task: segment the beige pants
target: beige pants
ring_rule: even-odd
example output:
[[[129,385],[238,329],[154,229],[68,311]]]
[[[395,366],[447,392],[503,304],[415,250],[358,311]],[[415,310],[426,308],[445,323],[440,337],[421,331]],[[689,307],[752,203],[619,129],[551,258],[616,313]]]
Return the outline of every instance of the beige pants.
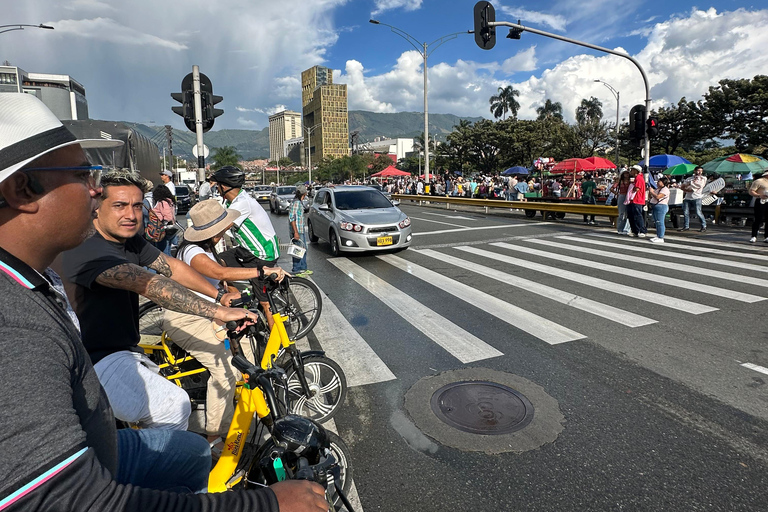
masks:
[[[240,374],[231,364],[232,353],[226,350],[223,342],[216,338],[215,331],[216,326],[208,319],[196,316],[166,310],[163,323],[163,328],[172,341],[195,357],[211,373],[207,384],[206,407],[206,423],[205,430],[208,435],[226,435],[234,412],[234,401],[235,386]],[[242,344],[244,355],[253,363],[253,358],[248,341],[244,337]]]

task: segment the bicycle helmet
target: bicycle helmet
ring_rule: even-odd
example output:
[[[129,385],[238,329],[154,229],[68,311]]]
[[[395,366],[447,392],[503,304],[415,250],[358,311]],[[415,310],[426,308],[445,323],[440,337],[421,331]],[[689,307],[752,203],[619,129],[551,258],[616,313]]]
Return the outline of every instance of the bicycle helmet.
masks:
[[[241,188],[245,182],[245,174],[243,170],[233,166],[223,166],[211,175],[212,180],[223,185],[235,188]]]

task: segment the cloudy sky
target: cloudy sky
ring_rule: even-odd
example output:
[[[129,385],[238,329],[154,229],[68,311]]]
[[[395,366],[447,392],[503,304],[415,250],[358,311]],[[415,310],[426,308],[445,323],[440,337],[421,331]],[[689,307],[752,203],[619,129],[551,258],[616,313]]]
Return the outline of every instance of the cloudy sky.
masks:
[[[383,112],[423,111],[423,60],[419,53],[386,26],[367,23],[372,17],[406,31],[419,41],[430,43],[445,35],[471,29],[474,0],[137,0],[36,0],[24,2],[3,2],[3,23],[51,23],[55,31],[31,29],[0,34],[0,59],[31,72],[68,73],[86,87],[91,118],[184,126],[180,118],[172,113],[170,93],[179,91],[181,79],[197,64],[212,81],[215,93],[223,96],[224,115],[216,120],[216,128],[262,129],[268,125],[267,116],[284,108],[301,109],[300,71],[317,64],[334,69],[335,82],[348,84],[350,109]],[[493,1],[498,21],[521,21],[524,25],[629,53],[646,69],[655,107],[677,102],[682,96],[696,100],[720,79],[768,74],[768,0],[710,0],[695,4],[690,0],[542,0],[517,3]],[[625,118],[631,106],[645,99],[641,73],[627,60],[525,32],[519,41],[505,39],[506,29],[500,29],[495,48],[487,52],[476,47],[473,36],[462,33],[429,51],[429,112],[490,117],[488,99],[500,86],[512,85],[520,91],[521,118],[535,118],[535,109],[548,98],[562,103],[569,121],[582,97],[596,96],[603,101],[606,119],[615,120],[616,100],[605,86],[593,80],[604,80],[621,92],[620,117]]]

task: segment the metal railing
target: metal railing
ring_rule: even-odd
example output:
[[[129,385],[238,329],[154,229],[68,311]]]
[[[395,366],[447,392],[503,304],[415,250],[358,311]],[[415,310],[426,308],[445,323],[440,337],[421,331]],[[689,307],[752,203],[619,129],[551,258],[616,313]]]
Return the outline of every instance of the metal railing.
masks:
[[[475,199],[459,197],[434,196],[403,194],[392,194],[392,198],[402,202],[406,201],[417,202],[421,205],[425,203],[444,203],[448,209],[453,205],[471,206],[484,208],[486,213],[492,208],[515,209],[524,210],[527,217],[534,217],[538,211],[542,212],[567,213],[608,217],[618,217],[618,206],[611,206],[595,205],[572,202],[562,202],[556,203],[537,201],[512,201],[485,199]]]

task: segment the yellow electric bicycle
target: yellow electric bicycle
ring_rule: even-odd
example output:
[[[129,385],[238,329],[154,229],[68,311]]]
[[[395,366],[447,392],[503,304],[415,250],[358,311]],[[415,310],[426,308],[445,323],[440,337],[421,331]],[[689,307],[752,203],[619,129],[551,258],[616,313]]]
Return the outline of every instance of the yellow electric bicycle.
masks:
[[[275,383],[277,398],[285,413],[303,415],[321,423],[328,421],[337,413],[344,401],[347,393],[347,383],[345,375],[340,366],[322,351],[301,351],[287,332],[286,324],[290,322],[288,316],[278,313],[273,314],[275,321],[272,329],[268,330],[266,318],[260,309],[253,309],[259,316],[259,321],[247,333],[253,354],[262,369],[267,370],[275,366],[283,367],[287,376],[286,383]],[[208,374],[207,370],[192,356],[178,346],[174,345],[165,332],[161,332],[157,343],[140,343],[140,347],[160,368],[160,374],[186,390],[195,409],[204,406]],[[278,311],[274,293],[281,285],[273,279],[266,279],[265,284],[261,282],[245,283],[251,286],[266,286],[268,301],[272,311]],[[249,307],[254,300],[245,288],[242,298],[233,302],[233,307]]]
[[[288,380],[285,371],[278,367],[258,368],[243,356],[240,347],[240,339],[256,330],[254,325],[237,332],[237,322],[229,322],[227,335],[233,355],[232,364],[243,374],[245,381],[240,391],[235,411],[220,458],[209,475],[208,492],[222,492],[235,488],[256,488],[270,485],[286,479],[304,479],[318,482],[326,488],[326,497],[335,510],[354,511],[347,497],[352,482],[352,470],[346,445],[339,436],[327,430],[318,423],[300,415],[280,413],[275,386]],[[271,435],[261,443],[257,428],[249,439],[250,429],[255,414]],[[284,318],[276,313],[274,322],[284,331]]]

